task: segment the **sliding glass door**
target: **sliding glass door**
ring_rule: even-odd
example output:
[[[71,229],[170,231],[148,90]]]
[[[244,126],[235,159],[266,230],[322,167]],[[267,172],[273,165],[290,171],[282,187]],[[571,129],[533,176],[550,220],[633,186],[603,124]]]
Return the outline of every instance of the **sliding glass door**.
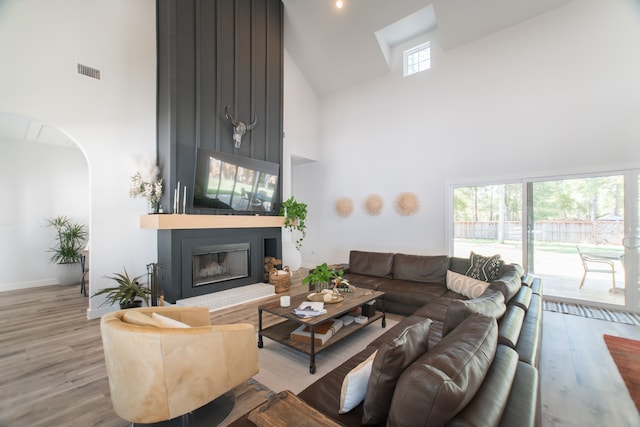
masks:
[[[578,302],[594,305],[625,307],[640,312],[638,293],[639,228],[638,172],[628,172],[576,177],[563,177],[478,186],[461,186],[452,188],[451,231],[452,255],[468,257],[470,251],[488,255],[499,253],[506,262],[515,262],[523,265],[528,272],[543,278],[545,298]]]
[[[453,188],[453,256],[468,257],[471,251],[486,255],[491,255],[499,253],[506,262],[524,265],[522,256],[523,252],[522,225],[522,187],[520,183],[503,184],[463,187]]]
[[[528,271],[543,278],[546,296],[564,300],[579,300],[598,305],[625,305],[625,281],[623,264],[624,208],[624,175],[605,176],[544,180],[526,183],[527,199],[527,227]]]

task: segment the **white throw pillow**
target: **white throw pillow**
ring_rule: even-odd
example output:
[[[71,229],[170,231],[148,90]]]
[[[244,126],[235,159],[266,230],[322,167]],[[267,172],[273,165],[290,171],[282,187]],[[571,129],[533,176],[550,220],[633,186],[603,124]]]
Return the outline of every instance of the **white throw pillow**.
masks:
[[[160,327],[171,328],[190,328],[190,326],[184,323],[165,316],[159,314],[154,312],[152,314],[152,318],[162,325]]]
[[[446,280],[447,288],[455,292],[471,298],[476,298],[483,294],[490,284],[491,283],[480,280],[448,270]]]
[[[344,378],[341,389],[340,400],[339,414],[347,413],[364,401],[371,372],[373,362],[377,353],[377,349],[373,354],[350,371]]]
[[[140,312],[136,310],[124,310],[125,312],[122,320],[126,323],[132,324],[140,326],[163,327],[160,323],[146,314]]]

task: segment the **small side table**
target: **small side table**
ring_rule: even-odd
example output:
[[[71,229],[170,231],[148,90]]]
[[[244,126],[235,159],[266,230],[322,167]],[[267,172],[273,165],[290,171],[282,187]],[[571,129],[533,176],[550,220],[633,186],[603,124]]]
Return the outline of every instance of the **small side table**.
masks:
[[[301,400],[290,391],[286,390],[271,397],[267,402],[255,409],[249,414],[248,419],[259,427],[277,427],[297,425],[303,424],[306,427],[337,427],[342,425],[337,423]],[[304,423],[300,422],[304,419]]]

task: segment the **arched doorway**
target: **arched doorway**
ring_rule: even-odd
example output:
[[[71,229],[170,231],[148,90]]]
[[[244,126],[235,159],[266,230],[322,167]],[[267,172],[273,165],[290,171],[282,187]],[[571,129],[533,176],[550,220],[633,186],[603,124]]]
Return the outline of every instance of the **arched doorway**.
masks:
[[[89,226],[90,207],[89,168],[86,156],[76,142],[55,126],[24,115],[0,112],[0,148],[3,154],[0,158],[0,197],[3,202],[0,214],[0,269],[4,273],[0,281],[0,290],[20,289],[55,284],[55,266],[48,261],[51,255],[49,250],[53,245],[54,231],[46,226],[46,219],[62,215]]]

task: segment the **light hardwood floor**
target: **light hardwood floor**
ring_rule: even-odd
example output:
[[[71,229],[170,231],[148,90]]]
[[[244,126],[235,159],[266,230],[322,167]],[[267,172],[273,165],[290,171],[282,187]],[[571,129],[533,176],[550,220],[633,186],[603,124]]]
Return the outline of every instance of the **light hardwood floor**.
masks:
[[[112,411],[99,331],[99,320],[86,320],[87,299],[81,296],[77,287],[49,286],[18,291],[0,292],[0,427],[45,426],[128,426]],[[640,327],[545,312],[541,369],[543,426],[640,426],[640,417],[601,338],[603,333],[640,339]],[[212,312],[212,323],[251,322],[257,326],[257,301],[245,305]],[[263,397],[253,392],[248,408],[237,408],[235,416],[258,404]],[[291,292],[300,293],[306,288],[293,283]],[[265,316],[265,327],[278,319]],[[244,388],[237,392],[251,394]]]

